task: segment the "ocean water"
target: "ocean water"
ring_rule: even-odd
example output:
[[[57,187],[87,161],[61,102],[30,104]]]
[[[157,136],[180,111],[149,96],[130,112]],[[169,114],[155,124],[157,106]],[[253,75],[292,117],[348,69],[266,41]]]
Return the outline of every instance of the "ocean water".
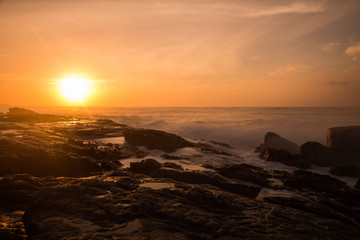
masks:
[[[343,126],[360,125],[360,108],[335,108],[323,107],[311,108],[307,107],[271,108],[249,107],[227,108],[115,108],[111,107],[103,108],[98,107],[78,108],[63,107],[61,108],[45,108],[31,107],[29,108],[42,113],[52,113],[81,116],[88,116],[96,118],[106,118],[135,127],[148,128],[167,131],[184,137],[197,140],[202,139],[212,140],[227,143],[235,147],[255,147],[262,142],[265,134],[270,131],[277,133],[286,138],[300,145],[308,141],[317,141],[326,145],[326,136],[328,128],[339,126]]]
[[[289,171],[296,169],[279,163],[265,161],[258,158],[258,153],[254,153],[254,148],[263,142],[264,135],[270,131],[275,132],[288,139],[300,145],[308,141],[317,141],[326,145],[326,136],[328,127],[360,125],[360,108],[106,108],[94,107],[80,108],[60,107],[56,108],[32,107],[26,107],[40,113],[46,113],[66,115],[81,117],[104,118],[135,127],[156,129],[165,131],[179,135],[193,141],[198,141],[211,144],[211,140],[230,144],[233,148],[229,149],[218,145],[215,146],[233,154],[231,156],[205,154],[191,148],[180,149],[171,154],[184,158],[181,160],[173,161],[188,170],[209,170],[203,168],[202,164],[209,164],[216,165],[245,163],[265,168]],[[163,152],[159,150],[152,150],[142,149],[148,152],[150,157],[162,163],[167,162],[162,157]],[[313,166],[308,171],[331,175],[328,168]],[[98,139],[99,141],[123,144],[125,139],[117,137],[117,138]],[[353,187],[358,179],[334,176],[346,182]],[[144,160],[135,158],[119,160],[127,168],[131,162]],[[0,112],[7,112],[3,108]]]

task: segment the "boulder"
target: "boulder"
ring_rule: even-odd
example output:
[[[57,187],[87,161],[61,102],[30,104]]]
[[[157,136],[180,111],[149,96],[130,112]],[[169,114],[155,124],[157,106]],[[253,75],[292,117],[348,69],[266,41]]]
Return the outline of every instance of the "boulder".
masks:
[[[139,162],[131,162],[130,165],[130,171],[132,171],[138,173],[149,173],[161,168],[161,164],[157,161],[153,159],[146,159]]]
[[[336,127],[328,129],[327,136],[327,145],[333,150],[339,153],[348,157],[352,162],[356,162],[360,164],[360,157],[359,153],[360,145],[360,126],[349,126],[347,127]]]
[[[285,165],[299,168],[306,169],[310,167],[310,165],[309,161],[308,161],[297,154],[294,155],[284,150],[280,150],[271,148],[262,152],[259,156],[262,159],[273,162],[279,162]]]
[[[129,128],[124,130],[124,135],[125,141],[132,145],[139,146],[144,146],[151,150],[152,149],[157,149],[161,150],[165,152],[172,152],[180,148],[189,147],[194,146],[194,144],[186,140],[181,137],[174,134],[169,133],[162,131],[147,129],[141,129]]]
[[[343,158],[337,154],[331,149],[317,142],[307,142],[301,146],[301,156],[306,159],[312,164],[314,164],[323,167],[328,167],[340,165],[345,165],[343,164],[347,163],[347,159],[343,157]]]
[[[349,177],[360,178],[360,167],[350,164],[348,165],[333,167],[330,169],[330,173],[334,175],[341,176],[345,176]]]
[[[271,148],[279,150],[284,150],[288,152],[293,154],[297,154],[300,152],[300,148],[297,144],[286,139],[277,134],[272,132],[269,132],[265,134],[264,143],[259,146],[255,149],[255,152],[262,152],[269,148]]]

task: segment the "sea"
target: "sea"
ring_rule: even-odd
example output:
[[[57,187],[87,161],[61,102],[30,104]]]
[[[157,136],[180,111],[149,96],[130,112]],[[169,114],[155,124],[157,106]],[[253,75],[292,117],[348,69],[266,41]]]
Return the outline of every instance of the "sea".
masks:
[[[183,156],[190,156],[192,162],[179,162],[185,169],[201,169],[201,164],[247,163],[267,169],[288,170],[296,169],[277,163],[264,161],[258,158],[258,153],[254,153],[254,148],[262,143],[267,132],[274,132],[289,140],[301,145],[308,141],[316,141],[326,145],[327,130],[332,127],[360,125],[360,108],[322,107],[210,107],[203,108],[193,107],[138,107],[134,108],[118,107],[24,107],[40,113],[57,114],[78,117],[83,117],[99,119],[110,119],[116,122],[139,128],[146,128],[160,130],[179,135],[189,140],[210,143],[214,141],[230,144],[232,149],[223,149],[239,157],[235,158],[225,158],[221,156],[202,156],[193,149],[183,149],[173,154]],[[311,171],[323,174],[329,174],[329,168],[324,168],[312,166]],[[152,157],[161,162],[166,161],[160,157],[163,153],[152,150]],[[340,178],[351,186],[355,185],[356,179],[346,178]],[[122,162],[126,167],[132,161],[138,161],[142,159],[129,159]],[[103,139],[103,141],[117,143],[118,139]],[[6,112],[3,106],[0,112]]]
[[[328,128],[340,126],[347,126],[360,125],[360,108],[322,107],[233,107],[229,108],[223,107],[208,107],[204,108],[182,107],[138,107],[134,108],[116,107],[27,107],[39,113],[48,113],[77,116],[96,118],[105,118],[134,127],[155,129],[165,131],[179,135],[183,137],[197,140],[204,139],[227,143],[235,147],[255,147],[262,142],[266,132],[274,132],[300,145],[308,141],[316,141],[326,145],[326,137]]]

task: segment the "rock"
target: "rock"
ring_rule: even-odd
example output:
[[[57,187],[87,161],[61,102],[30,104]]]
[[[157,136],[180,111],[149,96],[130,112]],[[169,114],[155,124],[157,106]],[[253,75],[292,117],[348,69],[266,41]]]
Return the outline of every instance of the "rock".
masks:
[[[356,188],[360,190],[360,179],[359,178],[356,184],[355,187]]]
[[[298,154],[294,155],[288,152],[283,150],[279,150],[270,148],[266,150],[259,155],[260,158],[266,160],[266,161],[277,162],[283,163],[284,165],[306,169],[310,167],[310,163],[299,155]]]
[[[9,108],[9,110],[7,114],[7,115],[11,116],[22,115],[35,115],[39,114],[35,112],[34,111],[22,108]]]
[[[347,165],[341,166],[333,167],[330,169],[330,173],[334,175],[340,176],[344,176],[356,178],[360,178],[360,167],[350,164],[351,165]]]
[[[181,170],[183,170],[183,167],[177,164],[170,162],[165,162],[164,165],[164,167],[169,168]]]
[[[161,168],[161,164],[157,161],[153,159],[146,159],[139,162],[131,162],[130,165],[130,171],[132,171],[138,173],[149,173]]]
[[[260,191],[260,188],[231,182],[230,180],[218,174],[208,171],[181,171],[173,169],[166,169],[162,168],[150,174],[152,177],[161,178],[167,178],[186,183],[195,184],[207,184],[215,186],[230,192],[234,193],[253,198],[257,196]]]
[[[165,152],[172,152],[180,148],[189,147],[195,146],[194,144],[174,134],[167,133],[162,131],[148,129],[144,129],[126,128],[124,132],[125,141],[133,145],[138,146],[144,146],[151,150],[152,149],[157,149],[161,150]]]
[[[292,172],[292,176],[284,180],[284,185],[300,190],[304,190],[308,189],[312,190],[316,192],[325,192],[332,193],[338,195],[348,186],[343,182],[335,178],[329,176],[301,170],[296,170]]]
[[[121,167],[122,164],[118,163],[117,161],[113,161],[103,160],[100,165],[104,171],[107,171],[116,170],[120,167]]]
[[[264,141],[265,142],[255,149],[255,152],[262,152],[269,148],[271,148],[279,150],[283,150],[293,154],[297,154],[300,152],[300,148],[297,144],[290,141],[273,132],[267,132],[265,136]]]
[[[360,146],[360,126],[350,126],[346,127],[336,127],[328,129],[327,136],[327,145],[333,150],[343,155],[348,157],[353,163],[360,163],[360,156],[359,152]]]
[[[13,175],[7,175],[2,177],[0,181],[0,202],[1,206],[19,204],[25,204],[29,202],[33,195],[41,186],[37,178],[33,177],[28,174],[17,174]]]
[[[301,147],[301,156],[306,159],[312,164],[314,164],[323,167],[335,166],[339,165],[343,165],[347,163],[347,161],[345,157],[342,158],[331,149],[317,142],[305,142]]]
[[[223,166],[214,168],[219,174],[225,177],[232,179],[236,179],[267,187],[271,187],[271,181],[266,178],[272,178],[272,175],[271,175],[262,168],[253,166],[248,164],[239,164],[237,165]]]

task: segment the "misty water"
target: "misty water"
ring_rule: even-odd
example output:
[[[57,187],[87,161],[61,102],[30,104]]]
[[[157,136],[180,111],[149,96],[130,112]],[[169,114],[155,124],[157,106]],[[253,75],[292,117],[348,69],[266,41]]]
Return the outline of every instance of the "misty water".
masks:
[[[360,125],[360,108],[340,108],[320,107],[312,108],[308,107],[282,108],[261,108],[257,107],[221,108],[117,108],[105,108],[95,107],[81,108],[65,107],[57,108],[31,107],[29,108],[42,113],[53,113],[65,115],[84,116],[95,118],[105,118],[134,127],[148,128],[166,131],[172,133],[188,138],[198,140],[205,139],[228,143],[235,147],[255,147],[262,142],[266,132],[270,131],[275,132],[288,139],[300,145],[308,141],[317,141],[326,145],[326,136],[328,128],[339,126],[343,126]]]

